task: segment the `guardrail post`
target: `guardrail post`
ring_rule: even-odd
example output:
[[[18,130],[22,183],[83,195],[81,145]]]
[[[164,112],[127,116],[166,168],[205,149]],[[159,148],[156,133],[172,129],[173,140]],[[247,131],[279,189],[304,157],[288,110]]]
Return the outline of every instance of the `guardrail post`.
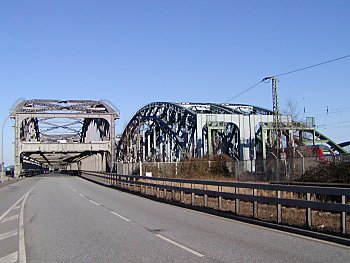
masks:
[[[253,218],[257,218],[258,216],[258,203],[259,202],[255,201],[253,203]],[[257,196],[257,189],[253,189],[253,195],[256,196]]]
[[[312,224],[312,215],[311,208],[308,207],[306,210],[306,219],[307,227],[311,228]],[[311,193],[307,193],[306,197],[307,199],[307,201],[311,201]]]
[[[238,216],[240,212],[240,211],[239,207],[240,208],[239,204],[240,200],[237,198],[235,200],[235,212]],[[235,194],[238,194],[239,192],[240,191],[236,188],[238,187],[235,187]]]
[[[174,201],[175,195],[175,190],[172,189],[172,197],[171,195],[172,201]],[[172,181],[171,183],[171,187],[175,186],[174,185]]]
[[[342,234],[346,234],[346,212],[341,212],[341,226]],[[346,202],[346,196],[344,195],[342,195],[342,204],[344,204],[345,206]]]
[[[180,202],[183,203],[184,203],[184,191],[181,191],[180,194]],[[180,182],[180,187],[183,188],[183,184],[184,183]]]
[[[282,219],[282,209],[281,204],[277,204],[277,223],[281,223]],[[281,191],[278,190],[277,193],[277,197],[278,199],[281,198]]]
[[[194,206],[195,204],[195,194],[193,191],[191,194],[191,205]],[[193,189],[193,185],[191,182],[191,189]]]
[[[167,196],[167,189],[163,187],[163,198],[166,200]],[[165,181],[163,181],[163,186],[165,185]]]
[[[220,195],[218,198],[218,209],[219,211],[222,210],[222,196]],[[222,192],[222,186],[218,186],[218,192],[222,193],[220,192]]]
[[[206,193],[204,196],[204,206],[207,207],[208,207],[208,196]],[[207,190],[207,185],[204,185],[204,190]]]

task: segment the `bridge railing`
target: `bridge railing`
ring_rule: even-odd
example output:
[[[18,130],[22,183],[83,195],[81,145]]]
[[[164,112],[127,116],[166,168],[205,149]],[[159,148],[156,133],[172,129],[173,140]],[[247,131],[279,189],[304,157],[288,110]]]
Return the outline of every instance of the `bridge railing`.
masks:
[[[119,175],[111,173],[102,173],[86,171],[81,171],[81,177],[109,186],[120,188],[150,196],[188,205],[214,209],[219,211],[284,225],[300,225],[304,228],[341,234],[348,237],[350,232],[349,226],[350,200],[350,188],[290,185],[236,182],[167,178],[126,175]]]

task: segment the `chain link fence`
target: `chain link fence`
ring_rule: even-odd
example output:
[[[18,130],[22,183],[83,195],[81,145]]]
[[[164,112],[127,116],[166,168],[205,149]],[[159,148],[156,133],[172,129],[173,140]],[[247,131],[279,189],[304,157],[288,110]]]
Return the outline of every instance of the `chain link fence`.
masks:
[[[147,175],[157,177],[170,177],[183,178],[206,179],[220,179],[239,181],[257,181],[261,182],[280,181],[291,181],[297,179],[307,171],[315,167],[319,164],[326,162],[316,157],[304,157],[279,159],[275,158],[256,160],[235,161],[221,160],[214,160],[194,159],[178,162],[155,162],[121,163],[117,163],[117,173],[127,175]],[[340,159],[342,157],[337,157],[332,156],[325,161],[332,162]]]

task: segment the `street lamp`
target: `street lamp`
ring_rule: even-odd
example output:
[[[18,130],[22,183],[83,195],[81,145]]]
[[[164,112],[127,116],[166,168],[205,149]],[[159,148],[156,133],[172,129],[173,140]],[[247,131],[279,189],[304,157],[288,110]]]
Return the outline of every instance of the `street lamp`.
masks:
[[[3,124],[2,128],[1,147],[1,168],[2,166],[1,171],[1,183],[3,183],[4,171],[4,128],[6,123],[10,116],[9,114],[4,121]]]

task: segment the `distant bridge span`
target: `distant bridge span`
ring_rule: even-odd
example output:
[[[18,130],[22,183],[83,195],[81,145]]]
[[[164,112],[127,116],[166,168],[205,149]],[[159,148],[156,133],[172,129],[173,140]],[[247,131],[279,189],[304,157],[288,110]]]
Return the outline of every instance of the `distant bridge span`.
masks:
[[[115,120],[119,118],[119,112],[111,103],[104,101],[82,100],[55,100],[34,99],[20,101],[13,109],[10,116],[15,120],[15,175],[18,176],[23,170],[43,168],[57,169],[61,168],[68,169],[82,169],[106,171],[112,171],[115,164]]]
[[[202,157],[207,155],[224,154],[239,160],[254,160],[258,158],[266,158],[276,150],[276,128],[274,124],[273,111],[251,105],[237,104],[188,103],[155,102],[147,105],[138,110],[127,125],[117,144],[117,160],[123,162],[153,161],[166,162],[178,161],[190,157]],[[317,131],[313,123],[294,123],[289,116],[281,115],[279,119],[279,128],[281,147],[326,144],[330,152],[342,154],[347,153],[343,148],[326,136]]]

